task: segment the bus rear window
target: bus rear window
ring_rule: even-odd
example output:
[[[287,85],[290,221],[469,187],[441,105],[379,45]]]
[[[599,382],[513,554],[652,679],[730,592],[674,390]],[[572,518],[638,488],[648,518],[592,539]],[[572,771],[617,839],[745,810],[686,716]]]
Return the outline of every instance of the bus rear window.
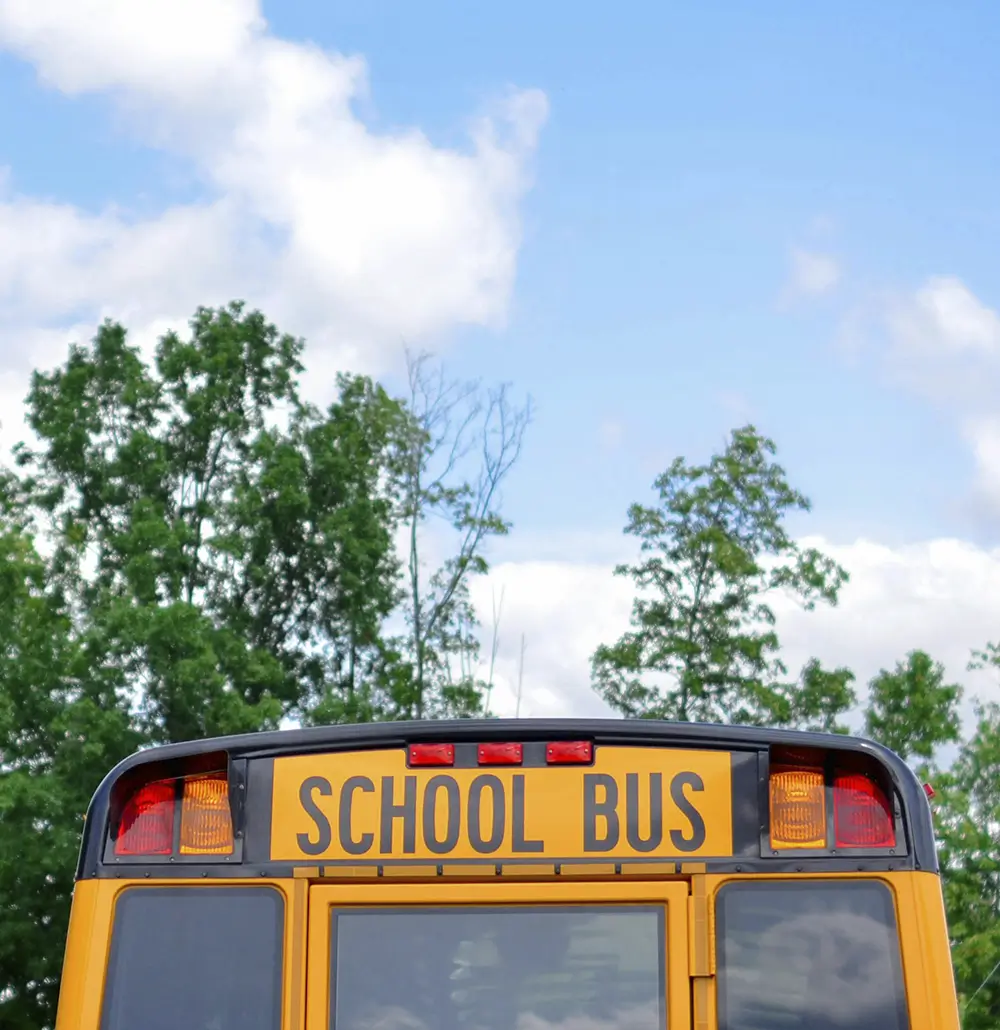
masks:
[[[109,967],[107,975],[101,1030],[178,1030],[195,1027],[216,1030],[280,1030],[282,967],[283,897],[272,888],[130,888],[117,901]]]
[[[720,890],[717,903],[719,1007],[719,1030],[906,1030],[908,1025],[895,917],[891,893],[883,884],[867,881],[846,881],[839,883],[795,883],[788,882],[728,884]]]
[[[663,910],[658,908],[609,907],[435,908],[344,910],[334,913],[331,1026],[340,1030],[664,1030],[666,1004]]]

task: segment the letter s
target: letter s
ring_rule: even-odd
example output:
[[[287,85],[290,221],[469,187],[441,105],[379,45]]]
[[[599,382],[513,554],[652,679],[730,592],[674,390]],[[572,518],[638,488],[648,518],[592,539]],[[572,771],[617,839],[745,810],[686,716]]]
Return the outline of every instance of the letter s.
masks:
[[[316,825],[317,833],[317,840],[313,841],[308,833],[298,833],[297,838],[298,846],[303,853],[314,856],[322,854],[329,849],[332,841],[332,829],[329,821],[314,800],[313,793],[317,792],[325,797],[333,794],[330,782],[323,777],[313,776],[303,781],[299,791],[299,799],[303,809]]]
[[[682,772],[673,777],[670,788],[671,797],[675,805],[688,819],[691,829],[691,836],[685,836],[682,831],[674,829],[670,831],[671,840],[675,848],[682,852],[696,852],[705,844],[706,830],[704,819],[690,799],[685,796],[684,787],[689,787],[694,791],[705,791],[704,783],[701,777],[692,772]]]

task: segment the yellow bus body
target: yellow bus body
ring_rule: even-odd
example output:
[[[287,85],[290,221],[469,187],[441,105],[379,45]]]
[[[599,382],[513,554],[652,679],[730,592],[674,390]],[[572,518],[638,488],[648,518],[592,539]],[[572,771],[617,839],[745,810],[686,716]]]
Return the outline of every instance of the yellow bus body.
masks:
[[[115,857],[117,819],[150,765],[172,783],[185,778],[184,746],[147,752],[110,776],[91,809],[71,911],[56,1030],[120,1030],[107,1000],[116,918],[124,898],[152,891],[272,891],[280,906],[280,1030],[330,1030],[333,1010],[332,919],[343,913],[648,910],[662,914],[664,1007],[658,1025],[664,1030],[722,1030],[720,975],[729,944],[720,926],[726,887],[877,885],[890,898],[902,975],[899,1026],[909,1030],[959,1030],[959,1021],[940,877],[926,847],[929,810],[900,763],[866,742],[847,742],[849,761],[886,769],[886,791],[895,795],[896,846],[846,855],[844,847],[807,848],[780,853],[768,845],[767,777],[777,748],[811,748],[837,755],[846,738],[669,726],[658,744],[654,725],[623,739],[621,723],[488,722],[419,728],[392,726],[381,746],[376,732],[330,751],[337,731],[231,739],[192,746],[191,754],[267,755],[259,768],[226,769],[235,829],[231,853]],[[527,752],[549,740],[589,741],[593,750],[586,764],[412,766],[407,739],[474,743],[483,740],[514,740]],[[176,983],[176,1021],[161,1024],[185,1028],[184,983]],[[754,760],[731,758],[741,750]]]

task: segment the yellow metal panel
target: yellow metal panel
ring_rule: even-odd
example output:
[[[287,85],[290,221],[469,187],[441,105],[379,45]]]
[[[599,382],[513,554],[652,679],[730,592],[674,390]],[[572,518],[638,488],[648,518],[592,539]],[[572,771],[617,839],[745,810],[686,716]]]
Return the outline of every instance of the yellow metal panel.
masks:
[[[677,876],[677,864],[673,862],[649,862],[645,863],[635,862],[623,862],[621,866],[621,874],[627,876],[649,877],[654,876]]]
[[[398,866],[386,866],[383,870],[383,876],[389,878],[405,878],[416,879],[437,878],[439,868],[435,865],[400,865]]]
[[[693,1024],[694,1030],[709,1030],[716,1025],[715,1014],[715,1004],[714,979],[707,977],[697,977],[692,980],[693,1012]]]
[[[300,878],[291,885],[290,908],[286,922],[287,927],[285,993],[284,1030],[300,1030],[303,1024],[306,981],[306,965],[305,956],[308,913],[308,883]]]
[[[308,882],[304,879],[271,880],[267,879],[215,879],[208,881],[200,879],[126,880],[92,879],[79,881],[75,887],[56,1025],[56,1030],[99,1030],[102,1004],[117,899],[126,891],[157,887],[268,887],[278,890],[285,899],[284,984],[283,1030],[301,1030],[301,1002],[299,1014],[295,1012],[296,982],[300,1001],[305,971],[302,948],[308,901]]]
[[[96,1025],[97,1014],[90,996],[95,988],[99,991],[103,988],[103,963],[101,959],[109,950],[110,926],[106,921],[102,926],[96,919],[100,882],[95,880],[79,881],[74,889],[62,975],[56,1030],[92,1030]]]
[[[697,875],[692,878],[692,893],[688,900],[689,912],[690,934],[689,938],[691,975],[697,977],[707,977],[712,975],[713,971],[711,960],[712,951],[710,939],[709,914],[709,907],[706,883],[704,875]]]
[[[500,875],[506,878],[553,878],[556,874],[555,864],[536,864],[506,863],[500,866]]]
[[[496,867],[491,865],[473,864],[455,864],[444,864],[442,870],[444,878],[457,877],[487,879],[496,877]]]
[[[732,855],[731,754],[705,750],[629,747],[599,747],[593,765],[528,768],[407,768],[405,749],[288,756],[274,761],[270,854],[273,861],[328,861],[416,859],[437,862],[488,858],[501,862],[519,858],[544,862],[589,857],[611,860]]]
[[[714,910],[714,896],[723,883],[756,880],[828,881],[837,879],[875,881],[884,883],[892,892],[894,898],[910,1024],[909,1030],[960,1030],[960,1024],[940,878],[932,873],[903,871],[882,873],[855,872],[851,873],[779,875],[773,874],[711,875],[705,876],[706,888],[710,901],[710,911]]]
[[[959,1030],[960,1021],[940,877],[930,873],[908,872],[887,875],[895,890],[906,986],[910,1010],[911,1030]]]
[[[612,876],[616,875],[616,866],[612,863],[608,864],[588,863],[564,863],[560,869],[561,876],[571,877],[585,877]]]
[[[379,872],[378,867],[373,865],[363,866],[344,866],[337,865],[322,867],[322,879],[373,879],[378,878]]]

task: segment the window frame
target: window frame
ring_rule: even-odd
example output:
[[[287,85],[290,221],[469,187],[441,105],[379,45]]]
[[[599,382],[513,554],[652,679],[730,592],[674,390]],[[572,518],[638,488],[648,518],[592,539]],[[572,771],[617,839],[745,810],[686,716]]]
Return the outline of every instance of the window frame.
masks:
[[[511,883],[387,883],[377,884],[318,884],[310,887],[306,1022],[306,1030],[330,1030],[333,1013],[334,919],[337,911],[363,909],[412,909],[449,907],[476,908],[516,907],[531,908],[656,907],[662,911],[666,1030],[688,1030],[691,1018],[691,994],[688,967],[688,883],[683,881],[559,883],[550,881]]]
[[[284,1030],[286,1001],[285,972],[288,960],[288,948],[287,931],[289,900],[282,889],[275,883],[249,884],[245,881],[221,884],[217,883],[165,883],[161,881],[147,884],[136,883],[125,886],[115,895],[110,921],[110,930],[97,1023],[99,1030],[111,1030],[111,1003],[117,959],[124,944],[120,930],[123,917],[123,908],[131,897],[140,896],[149,899],[154,896],[164,896],[180,892],[187,896],[194,894],[202,898],[208,891],[217,898],[223,894],[242,896],[267,891],[275,899],[274,942],[277,946],[277,959],[274,970],[273,1029]]]
[[[860,886],[868,888],[875,887],[882,893],[891,922],[888,926],[895,946],[891,947],[892,979],[900,1030],[915,1030],[909,1011],[907,981],[905,974],[903,955],[904,950],[896,895],[892,886],[880,877],[837,877],[833,878],[780,876],[763,878],[730,879],[720,884],[714,893],[713,912],[715,926],[714,943],[716,954],[716,1009],[718,1030],[733,1030],[728,1021],[725,985],[726,966],[724,946],[726,923],[724,896],[735,891],[759,890],[780,888],[791,893],[818,889],[849,891]]]
[[[668,1001],[670,990],[667,961],[668,939],[667,915],[663,903],[635,904],[564,904],[458,905],[425,904],[406,906],[340,906],[331,908],[329,915],[330,930],[329,1001],[328,1019],[331,1030],[337,1030],[337,996],[336,985],[339,981],[338,962],[341,946],[338,922],[348,914],[394,915],[441,914],[459,912],[463,915],[490,914],[509,912],[539,913],[549,911],[563,915],[599,913],[603,911],[618,912],[640,912],[654,917],[657,936],[657,955],[652,968],[658,973],[658,1019],[657,1030],[669,1030],[669,1016]]]

